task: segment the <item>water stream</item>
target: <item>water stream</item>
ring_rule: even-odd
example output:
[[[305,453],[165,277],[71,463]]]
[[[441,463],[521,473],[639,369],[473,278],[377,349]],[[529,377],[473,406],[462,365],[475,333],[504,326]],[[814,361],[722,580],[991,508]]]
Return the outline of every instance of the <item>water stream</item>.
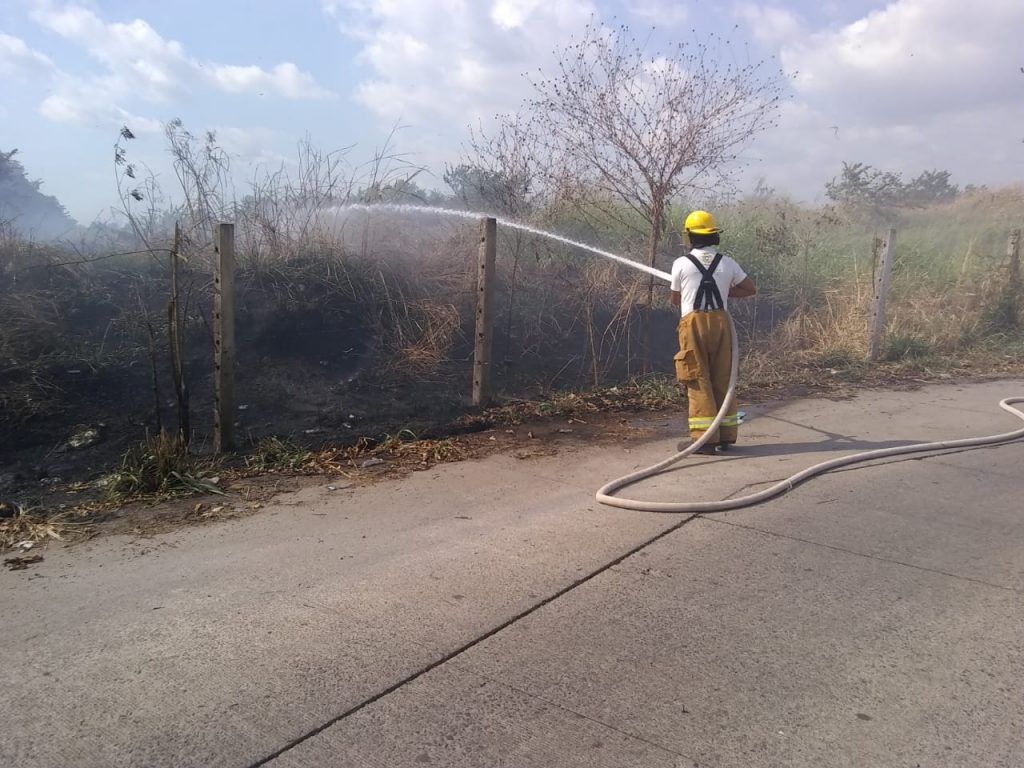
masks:
[[[363,211],[367,212],[386,211],[420,214],[436,214],[478,221],[483,218],[495,218],[500,225],[559,242],[604,257],[654,276],[667,282],[671,282],[671,275],[665,272],[635,261],[560,235],[497,216],[484,213],[407,204],[377,203],[379,204],[346,204],[332,209],[339,212],[348,211]]]

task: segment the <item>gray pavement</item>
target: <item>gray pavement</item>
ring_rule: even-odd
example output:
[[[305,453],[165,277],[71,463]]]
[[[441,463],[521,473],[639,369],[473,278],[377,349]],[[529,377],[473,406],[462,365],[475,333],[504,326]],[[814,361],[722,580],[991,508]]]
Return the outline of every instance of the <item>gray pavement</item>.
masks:
[[[282,496],[255,517],[141,540],[113,537],[66,549],[51,547],[35,570],[0,573],[0,765],[5,766],[907,766],[1024,766],[1024,562],[1023,443],[849,469],[819,478],[758,507],[698,517],[639,513],[596,506],[592,492],[606,480],[652,463],[671,450],[677,436],[666,435],[639,446],[583,447],[528,461],[506,456],[442,467],[368,488],[330,492],[325,485]],[[806,400],[751,407],[736,457],[695,459],[626,492],[637,499],[687,500],[744,493],[829,457],[888,445],[1007,431],[1019,425],[995,401],[1024,391],[1020,380],[866,393],[849,400]]]

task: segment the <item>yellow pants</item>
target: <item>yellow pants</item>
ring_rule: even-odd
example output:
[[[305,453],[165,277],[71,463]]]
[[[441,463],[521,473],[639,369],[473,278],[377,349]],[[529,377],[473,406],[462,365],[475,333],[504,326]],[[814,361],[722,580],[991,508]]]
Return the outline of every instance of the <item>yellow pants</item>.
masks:
[[[725,310],[691,312],[681,318],[678,327],[679,351],[674,357],[677,379],[687,387],[689,407],[689,431],[692,439],[700,438],[713,421],[727,394],[731,369],[732,343],[729,319]],[[735,443],[738,435],[738,417],[734,401],[721,424],[717,435],[710,436],[709,443]]]

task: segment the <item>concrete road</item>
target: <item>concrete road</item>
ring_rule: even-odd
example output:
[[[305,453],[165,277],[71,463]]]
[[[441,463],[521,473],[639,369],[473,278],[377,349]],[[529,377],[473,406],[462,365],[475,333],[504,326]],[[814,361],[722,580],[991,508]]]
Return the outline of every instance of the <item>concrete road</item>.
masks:
[[[51,548],[35,570],[0,573],[0,766],[510,766],[1024,766],[1024,443],[849,469],[819,478],[759,507],[706,516],[654,515],[596,506],[592,492],[607,479],[653,463],[671,450],[677,438],[667,436],[636,447],[587,447],[529,461],[503,456],[448,466],[351,492],[315,487],[281,497],[256,517],[140,540],[109,538],[66,549]],[[692,499],[742,494],[824,459],[873,447],[1009,431],[1019,426],[995,401],[1024,391],[1020,380],[864,394],[846,401],[808,400],[751,407],[735,458],[698,458],[628,491],[637,498]]]

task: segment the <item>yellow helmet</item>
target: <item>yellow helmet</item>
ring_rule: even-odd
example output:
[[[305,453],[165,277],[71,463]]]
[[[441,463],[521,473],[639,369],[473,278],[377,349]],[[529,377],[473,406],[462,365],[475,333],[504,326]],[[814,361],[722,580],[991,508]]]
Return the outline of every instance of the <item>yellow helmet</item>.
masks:
[[[716,234],[722,231],[717,225],[715,219],[709,212],[702,210],[698,210],[690,213],[685,220],[684,229],[685,233],[690,233],[704,235]]]

